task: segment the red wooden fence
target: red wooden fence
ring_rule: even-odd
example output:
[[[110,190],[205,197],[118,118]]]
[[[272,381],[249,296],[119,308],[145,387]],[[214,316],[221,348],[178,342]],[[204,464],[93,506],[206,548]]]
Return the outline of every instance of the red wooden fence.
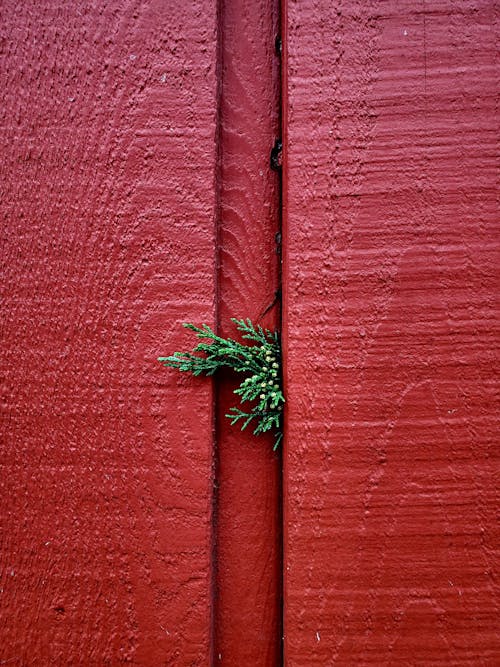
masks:
[[[269,167],[270,149],[279,131],[279,59],[275,54],[274,41],[279,22],[277,2],[266,0],[223,2],[220,20],[220,166],[219,177],[220,217],[218,241],[219,265],[218,320],[222,334],[234,336],[235,330],[230,317],[249,317],[255,321],[267,310],[260,323],[274,327],[280,321],[277,306],[271,308],[278,285],[278,260],[275,237],[279,229],[278,177]],[[215,548],[214,665],[280,665],[281,605],[281,523],[279,514],[281,457],[272,451],[273,438],[254,437],[250,430],[243,433],[230,425],[225,415],[235,402],[233,391],[237,386],[230,376],[219,379],[216,461]]]
[[[216,289],[214,252],[216,209],[214,177],[217,160],[217,12],[215,2],[95,2],[2,2],[2,172],[4,341],[3,424],[1,491],[2,543],[0,662],[11,665],[207,664],[210,649],[212,472],[212,398],[210,384],[166,373],[155,360],[159,353],[184,347],[187,341],[180,324],[186,320],[214,322]]]
[[[498,373],[497,289],[498,285],[498,10],[493,0],[404,0],[226,1],[91,0],[68,3],[5,0],[0,9],[3,158],[1,168],[3,344],[0,467],[0,665],[225,665],[229,667],[337,665],[499,665],[497,565]],[[181,322],[206,322],[231,335],[230,316],[246,316],[279,327],[279,303],[271,307],[280,280],[276,238],[283,217],[283,336],[287,406],[283,460],[271,450],[272,441],[231,429],[223,415],[233,401],[231,376],[199,380],[162,369],[155,357],[193,345]],[[269,169],[269,154],[281,127],[285,143],[281,213],[280,176]],[[283,44],[280,102],[280,59],[274,48],[280,25]]]
[[[495,53],[500,23],[493,2],[468,1],[380,2],[319,0],[313,3],[287,3],[286,121],[285,340],[287,413],[285,441],[285,665],[496,665],[500,663],[495,559],[499,425],[498,398],[498,146],[498,62]]]

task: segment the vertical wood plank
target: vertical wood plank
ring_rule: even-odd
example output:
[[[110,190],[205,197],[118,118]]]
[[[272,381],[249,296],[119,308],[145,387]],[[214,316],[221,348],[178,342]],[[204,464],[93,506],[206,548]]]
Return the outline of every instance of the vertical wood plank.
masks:
[[[214,245],[216,134],[216,6],[213,2],[93,1],[84,2],[2,2],[1,126],[3,156],[1,168],[3,336],[2,435],[0,454],[0,515],[2,519],[0,662],[15,665],[118,665],[208,665],[210,657],[210,558],[212,434],[211,385],[164,371],[155,357],[192,344],[179,326],[182,321],[214,321],[215,289]]]
[[[495,550],[499,427],[498,390],[498,117],[494,102],[500,68],[496,54],[500,19],[493,2],[434,0],[422,2],[318,0],[312,3],[287,3],[287,138],[285,144],[285,188],[286,208],[284,288],[287,413],[285,447],[285,663],[288,667],[309,665],[493,665],[499,663],[498,606],[493,577],[499,561]]]
[[[279,205],[278,176],[269,167],[270,151],[278,132],[279,88],[279,63],[274,51],[274,42],[278,25],[278,2],[236,0],[222,3],[221,28],[222,43],[221,70],[221,197],[219,317],[221,331],[225,335],[236,336],[230,317],[248,317],[274,329],[279,323],[278,304],[262,315],[273,302],[278,284],[278,257],[276,253],[275,235],[279,228]],[[281,464],[280,453],[272,453],[273,437],[255,436],[231,426],[224,415],[239,399],[233,393],[235,379],[228,375],[219,383],[218,418],[217,591],[215,618],[215,664],[272,667],[279,664],[281,628],[281,532],[279,509]]]

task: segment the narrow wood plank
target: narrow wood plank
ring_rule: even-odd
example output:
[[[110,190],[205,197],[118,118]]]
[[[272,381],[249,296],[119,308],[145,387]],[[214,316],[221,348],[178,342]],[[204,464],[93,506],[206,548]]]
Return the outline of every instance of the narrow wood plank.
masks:
[[[284,268],[287,419],[285,454],[285,663],[288,667],[321,665],[499,665],[498,606],[493,576],[498,563],[496,520],[499,427],[498,358],[498,116],[495,106],[499,69],[496,53],[500,20],[494,2],[433,0],[422,2],[319,0],[313,3],[287,3],[287,100],[288,136],[285,144],[286,264]]]
[[[223,334],[234,336],[236,332],[230,317],[250,317],[255,322],[273,302],[278,284],[278,266],[275,239],[279,226],[279,209],[278,175],[269,168],[270,151],[278,132],[279,86],[279,63],[274,51],[274,41],[278,25],[278,2],[236,0],[222,4],[221,26],[222,44],[221,75],[221,197],[219,322]],[[273,438],[253,435],[230,426],[224,415],[239,400],[233,393],[235,379],[228,375],[219,383],[218,439],[217,568],[217,597],[215,615],[215,664],[232,666],[272,667],[280,662],[281,612],[281,524],[279,511],[281,462],[280,454],[272,452]],[[279,321],[277,305],[259,320],[265,326],[275,327]]]
[[[212,435],[212,397],[209,383],[180,377],[161,368],[155,357],[192,344],[179,325],[186,320],[214,322],[214,190],[216,115],[216,2],[176,2],[93,0],[86,2],[2,2],[1,128],[3,152],[1,168],[3,335],[2,438],[0,453],[0,514],[2,521],[0,663],[16,665],[209,665],[210,617],[210,550]]]

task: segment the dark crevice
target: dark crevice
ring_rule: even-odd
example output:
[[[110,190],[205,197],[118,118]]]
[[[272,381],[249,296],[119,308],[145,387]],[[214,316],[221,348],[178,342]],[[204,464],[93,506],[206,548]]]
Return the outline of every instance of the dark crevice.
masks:
[[[216,20],[217,31],[216,78],[216,117],[215,140],[216,149],[214,177],[215,196],[214,227],[214,331],[219,334],[220,314],[221,236],[222,214],[222,161],[223,157],[222,128],[222,115],[224,34],[224,0],[218,0]],[[216,626],[218,614],[218,547],[217,543],[219,508],[219,499],[218,486],[220,463],[219,444],[220,440],[219,397],[220,377],[215,376],[212,382],[212,463],[211,479],[212,487],[211,509],[210,564],[210,666],[215,667]]]
[[[277,324],[280,335],[280,348],[283,334],[283,311],[282,260],[283,216],[283,101],[283,78],[282,74],[283,62],[283,21],[281,0],[276,0],[277,23],[278,31],[275,37],[275,53],[277,65],[277,117],[278,135],[271,153],[271,168],[276,170],[278,178],[278,231],[275,238],[278,258],[278,283],[276,293],[276,301],[278,305],[278,315]],[[284,663],[284,544],[283,481],[283,454],[284,440],[282,438],[279,450],[279,481],[277,517],[280,534],[279,539],[278,569],[280,578],[279,587],[280,597],[279,606],[279,633],[278,637],[279,647],[279,654],[278,663],[283,667]],[[282,429],[284,433],[284,423],[285,415],[283,415]],[[281,362],[281,370],[283,373],[283,363]]]

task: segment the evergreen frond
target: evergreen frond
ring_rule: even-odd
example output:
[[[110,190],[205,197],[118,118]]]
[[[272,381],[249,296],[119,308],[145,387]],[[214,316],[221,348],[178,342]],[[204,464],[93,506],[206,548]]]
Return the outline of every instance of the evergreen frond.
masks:
[[[247,375],[234,392],[239,397],[241,403],[254,402],[252,409],[248,413],[236,407],[231,408],[226,417],[230,419],[232,426],[240,422],[242,431],[253,421],[257,420],[253,433],[257,435],[271,430],[275,431],[274,450],[278,447],[282,438],[282,411],[285,400],[282,388],[281,353],[278,333],[254,325],[250,319],[242,319],[232,318],[243,339],[253,341],[255,345],[243,344],[230,338],[221,338],[207,325],[202,323],[201,327],[188,323],[183,326],[194,332],[201,341],[197,344],[192,352],[174,352],[171,356],[157,358],[164,365],[185,372],[190,372],[196,376],[203,375],[212,376],[219,368],[226,367]]]

